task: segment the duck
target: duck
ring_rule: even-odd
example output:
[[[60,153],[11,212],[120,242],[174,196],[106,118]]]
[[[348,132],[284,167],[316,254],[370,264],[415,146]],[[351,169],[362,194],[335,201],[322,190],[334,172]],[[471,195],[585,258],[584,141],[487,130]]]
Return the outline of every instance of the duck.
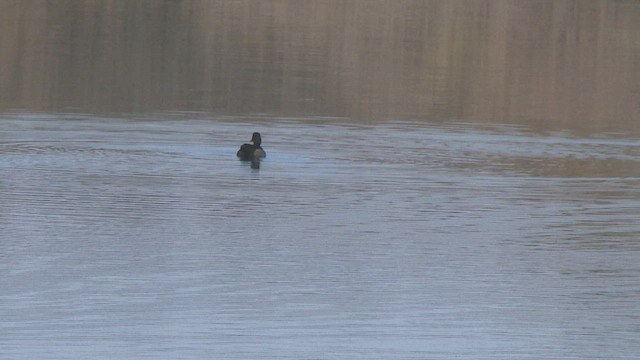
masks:
[[[258,132],[254,132],[252,135],[251,142],[254,144],[243,144],[237,152],[237,156],[240,160],[252,162],[252,168],[259,168],[260,160],[266,157],[266,153],[261,146],[261,134]]]

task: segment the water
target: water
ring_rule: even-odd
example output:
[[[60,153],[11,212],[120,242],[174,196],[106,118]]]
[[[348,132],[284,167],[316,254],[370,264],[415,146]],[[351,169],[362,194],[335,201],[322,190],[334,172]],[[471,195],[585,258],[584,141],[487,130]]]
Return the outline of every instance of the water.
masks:
[[[556,0],[524,1],[383,0],[317,1],[279,0],[83,1],[3,0],[0,4],[0,192],[0,359],[637,359],[640,327],[640,121],[640,2],[631,0],[591,1]],[[255,131],[261,131],[268,156],[259,171],[235,159],[235,152]]]
[[[327,118],[222,117],[191,113],[115,119],[91,115],[3,114],[0,127],[0,357],[8,359],[192,359],[213,358],[236,359],[635,359],[640,352],[640,222],[640,153],[636,138],[615,133],[580,138],[567,132],[540,134],[524,127],[451,122],[390,122],[373,125]],[[238,145],[248,141],[253,131],[261,131],[268,156],[258,171],[234,158]]]

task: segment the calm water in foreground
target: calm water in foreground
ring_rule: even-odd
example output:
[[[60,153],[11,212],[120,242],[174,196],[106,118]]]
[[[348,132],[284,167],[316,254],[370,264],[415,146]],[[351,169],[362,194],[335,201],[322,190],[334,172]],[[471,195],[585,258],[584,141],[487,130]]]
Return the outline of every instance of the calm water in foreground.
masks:
[[[326,119],[203,118],[188,116],[131,120],[73,116],[15,114],[0,118],[0,359],[614,359],[636,359],[640,351],[640,153],[637,137],[609,134],[584,138],[564,133],[536,134],[519,127],[481,126],[462,123],[396,123],[361,125]],[[256,130],[261,131],[268,156],[258,171],[235,159],[235,150]]]

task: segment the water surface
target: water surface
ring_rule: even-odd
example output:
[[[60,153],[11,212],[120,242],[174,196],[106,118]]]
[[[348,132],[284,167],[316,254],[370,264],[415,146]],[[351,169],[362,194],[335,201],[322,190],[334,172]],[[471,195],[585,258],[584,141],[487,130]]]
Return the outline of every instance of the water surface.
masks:
[[[540,134],[523,127],[452,122],[442,123],[392,122],[371,126],[330,118],[213,117],[194,114],[127,119],[20,113],[3,115],[0,128],[0,356],[9,359],[138,359],[142,358],[309,359],[634,359],[640,351],[640,241],[640,152],[637,138],[619,134],[579,137],[567,132]],[[234,158],[238,145],[249,140],[252,131],[261,131],[268,156],[259,171]]]

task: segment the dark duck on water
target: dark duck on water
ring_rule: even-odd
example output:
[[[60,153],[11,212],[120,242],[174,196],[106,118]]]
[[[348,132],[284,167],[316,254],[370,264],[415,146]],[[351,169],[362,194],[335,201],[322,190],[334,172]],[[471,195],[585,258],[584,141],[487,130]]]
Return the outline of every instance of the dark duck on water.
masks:
[[[254,132],[251,141],[254,144],[243,144],[240,148],[237,153],[237,157],[241,160],[246,161],[251,161],[252,168],[260,168],[260,160],[266,156],[266,152],[262,149],[261,144],[261,136],[259,132]]]

